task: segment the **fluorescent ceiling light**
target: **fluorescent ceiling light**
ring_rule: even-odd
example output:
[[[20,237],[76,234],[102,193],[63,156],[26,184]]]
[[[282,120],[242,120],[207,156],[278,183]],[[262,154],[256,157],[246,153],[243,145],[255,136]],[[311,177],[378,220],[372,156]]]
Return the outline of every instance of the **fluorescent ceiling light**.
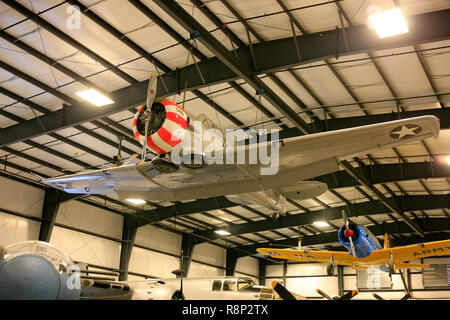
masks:
[[[113,101],[104,95],[98,92],[98,91],[94,89],[90,89],[88,90],[82,91],[75,93],[79,96],[91,103],[97,106],[102,106],[114,103],[114,101]]]
[[[380,38],[383,38],[401,34],[406,33],[409,31],[405,20],[400,9],[398,8],[392,10],[380,12],[375,13],[369,16],[369,20],[372,25],[375,29]]]
[[[215,230],[215,234],[216,233],[220,235],[225,236],[231,235],[231,233],[225,230]]]
[[[141,205],[146,203],[146,201],[141,199],[135,199],[129,198],[131,199],[125,199],[125,201],[129,202],[136,205]]]
[[[319,227],[328,227],[329,225],[327,222],[323,221],[315,221],[313,224]]]
[[[447,156],[445,159],[448,165],[449,164],[450,166],[450,156]]]

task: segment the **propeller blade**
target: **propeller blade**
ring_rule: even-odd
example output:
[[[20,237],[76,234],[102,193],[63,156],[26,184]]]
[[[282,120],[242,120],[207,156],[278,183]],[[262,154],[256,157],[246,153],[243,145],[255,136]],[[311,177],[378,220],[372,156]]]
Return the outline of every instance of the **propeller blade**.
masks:
[[[273,281],[272,283],[272,287],[277,294],[284,300],[297,300],[285,287],[278,282],[277,281]]]
[[[329,300],[333,300],[330,296],[321,290],[320,289],[316,289],[316,292],[320,294],[320,295]]]
[[[379,300],[386,300],[384,298],[375,293],[372,293],[372,296]]]
[[[342,210],[342,214],[344,221],[344,223],[347,229],[349,226],[349,221],[347,216],[344,210]]]
[[[151,107],[156,97],[157,83],[157,74],[155,73],[153,73],[150,78],[149,81],[147,93],[147,97],[146,104],[147,109],[151,111]]]
[[[352,253],[353,257],[356,257],[356,253],[352,238],[353,237],[349,237],[351,248]]]
[[[353,290],[351,291],[350,291],[338,298],[337,300],[349,300],[351,299],[359,293],[359,291],[357,290]]]
[[[149,130],[150,115],[147,115],[148,119],[145,120],[145,138],[143,146],[142,154],[141,159],[143,161],[145,161],[147,146],[148,128]],[[146,112],[145,110],[144,112]]]
[[[143,149],[141,159],[143,161],[145,161],[146,154],[147,148],[147,141],[149,126],[151,121],[152,115],[152,106],[154,101],[156,97],[157,83],[157,74],[153,73],[150,77],[148,85],[146,104],[146,108],[143,112],[145,116],[145,129]]]
[[[410,292],[408,292],[405,296],[400,299],[401,300],[407,300],[412,297],[412,293]]]
[[[347,229],[349,229],[349,220],[344,210],[341,210],[344,221],[344,223]],[[348,238],[350,242],[351,250],[353,256],[356,257],[356,253],[352,238],[351,236]]]
[[[407,300],[412,297],[412,293],[410,292],[409,292],[399,300]],[[376,293],[372,293],[372,296],[379,300],[387,300],[377,294]]]

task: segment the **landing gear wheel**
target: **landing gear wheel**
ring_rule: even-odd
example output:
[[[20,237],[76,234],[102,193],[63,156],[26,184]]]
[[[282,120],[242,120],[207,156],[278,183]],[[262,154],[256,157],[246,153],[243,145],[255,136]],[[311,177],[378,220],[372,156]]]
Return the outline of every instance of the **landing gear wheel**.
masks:
[[[179,169],[178,165],[175,164],[169,161],[159,158],[152,161],[152,165],[154,169],[162,173],[171,173],[176,171]]]
[[[277,220],[279,216],[279,212],[274,212],[272,216],[273,219],[276,220]]]
[[[336,266],[331,264],[328,264],[327,267],[327,275],[330,276],[335,276],[336,272]]]
[[[389,275],[392,276],[392,274],[395,274],[395,269],[393,264],[391,263],[388,264],[389,268]]]

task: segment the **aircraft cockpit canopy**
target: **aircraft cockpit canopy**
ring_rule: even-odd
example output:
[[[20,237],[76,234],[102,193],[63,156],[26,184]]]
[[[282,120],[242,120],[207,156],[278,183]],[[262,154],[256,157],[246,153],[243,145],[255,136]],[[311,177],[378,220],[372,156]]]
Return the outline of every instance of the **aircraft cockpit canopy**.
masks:
[[[250,289],[257,285],[256,284],[256,283],[253,279],[245,277],[239,277],[237,280],[236,278],[232,279],[218,280],[213,281],[212,287],[212,291],[221,291],[219,290],[228,291],[245,291]]]
[[[239,278],[238,281],[237,285],[238,287],[238,291],[243,291],[250,288],[254,286],[256,286],[256,282],[253,279],[249,278]]]

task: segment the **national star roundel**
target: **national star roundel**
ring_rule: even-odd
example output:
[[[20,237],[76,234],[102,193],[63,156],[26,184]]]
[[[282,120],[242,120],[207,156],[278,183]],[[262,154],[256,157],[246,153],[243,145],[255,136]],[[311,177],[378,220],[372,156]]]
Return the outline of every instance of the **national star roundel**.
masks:
[[[423,129],[419,126],[414,124],[407,124],[396,127],[390,131],[390,137],[397,140],[409,138],[415,136],[417,136],[422,130]]]

